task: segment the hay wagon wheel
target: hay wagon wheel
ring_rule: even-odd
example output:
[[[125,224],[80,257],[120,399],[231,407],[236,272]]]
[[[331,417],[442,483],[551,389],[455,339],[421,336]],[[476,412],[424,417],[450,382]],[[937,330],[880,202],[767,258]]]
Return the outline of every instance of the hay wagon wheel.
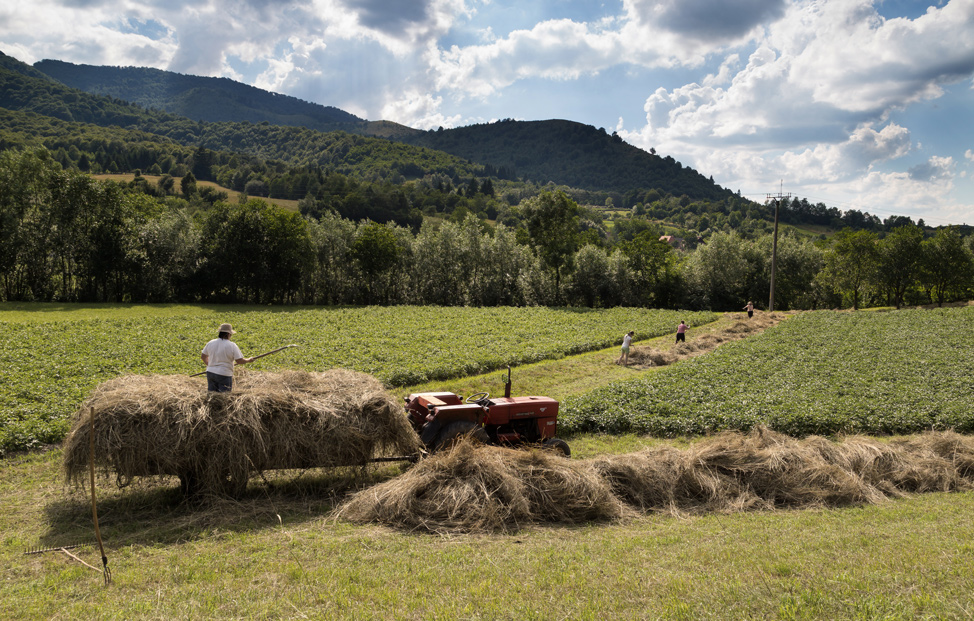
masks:
[[[204,494],[213,494],[235,498],[243,497],[248,484],[250,472],[248,468],[228,468],[224,466],[219,472],[208,472],[191,469],[183,470],[179,475],[181,493],[187,497],[195,497]]]
[[[433,444],[433,450],[438,451],[448,449],[465,437],[468,437],[473,440],[482,444],[490,444],[490,439],[485,429],[473,422],[460,420],[447,424],[437,435]]]

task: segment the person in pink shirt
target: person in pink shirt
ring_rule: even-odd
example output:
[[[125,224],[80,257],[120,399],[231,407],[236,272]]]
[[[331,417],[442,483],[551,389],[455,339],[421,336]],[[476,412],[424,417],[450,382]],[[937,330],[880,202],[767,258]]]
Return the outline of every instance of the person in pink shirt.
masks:
[[[685,342],[685,334],[687,327],[684,321],[681,320],[681,322],[678,326],[676,336],[676,343]]]

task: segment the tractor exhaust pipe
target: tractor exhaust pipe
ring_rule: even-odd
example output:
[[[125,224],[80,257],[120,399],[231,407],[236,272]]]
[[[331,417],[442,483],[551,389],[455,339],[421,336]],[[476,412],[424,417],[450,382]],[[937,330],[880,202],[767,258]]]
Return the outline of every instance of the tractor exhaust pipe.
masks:
[[[505,398],[511,398],[511,369],[509,365],[507,368],[507,376],[505,386]]]

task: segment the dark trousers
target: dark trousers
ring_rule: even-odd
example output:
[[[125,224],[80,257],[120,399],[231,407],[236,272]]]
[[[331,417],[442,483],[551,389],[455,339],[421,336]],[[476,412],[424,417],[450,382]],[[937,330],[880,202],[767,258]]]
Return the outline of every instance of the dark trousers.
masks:
[[[207,379],[208,391],[215,392],[229,392],[232,390],[233,378],[232,376],[225,376],[216,374],[208,371],[206,374]]]

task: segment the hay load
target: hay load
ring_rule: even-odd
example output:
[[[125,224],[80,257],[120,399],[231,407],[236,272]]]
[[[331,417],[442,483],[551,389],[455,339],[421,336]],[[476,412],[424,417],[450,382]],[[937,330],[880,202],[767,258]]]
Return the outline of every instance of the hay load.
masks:
[[[94,414],[95,463],[105,474],[114,475],[120,486],[136,477],[179,476],[186,493],[240,494],[245,488],[250,475],[266,470],[364,465],[375,456],[416,454],[421,448],[399,405],[373,376],[341,369],[324,372],[240,373],[232,393],[208,393],[201,381],[177,375],[125,376],[100,384],[76,414],[76,421],[66,441],[63,465],[64,476],[77,483],[84,479],[89,462],[91,418]]]
[[[578,523],[619,519],[628,511],[586,462],[569,460],[551,451],[511,449],[463,441],[447,452],[435,454],[401,476],[358,493],[339,510],[339,517],[358,523],[379,523],[402,529],[432,532],[493,532],[512,531],[531,523]]]

